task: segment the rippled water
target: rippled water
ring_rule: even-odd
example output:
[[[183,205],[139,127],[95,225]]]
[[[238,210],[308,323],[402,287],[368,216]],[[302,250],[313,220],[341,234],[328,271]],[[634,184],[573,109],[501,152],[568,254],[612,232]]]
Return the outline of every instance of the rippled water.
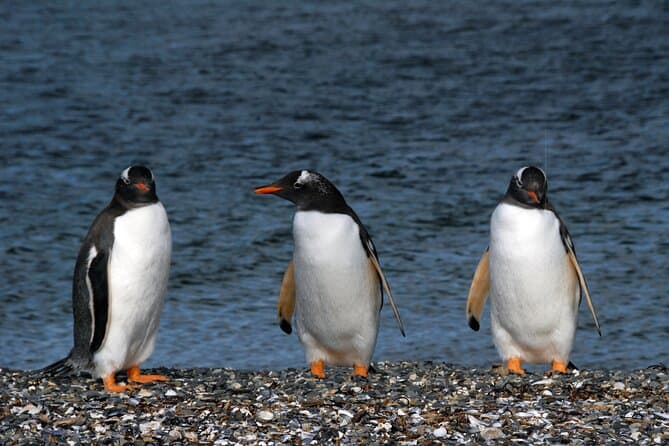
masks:
[[[487,241],[488,220],[510,177],[520,166],[533,163],[547,168],[552,199],[569,225],[602,322],[604,336],[598,339],[586,307],[582,307],[573,360],[580,367],[638,367],[668,361],[669,79],[669,9],[660,2],[643,2],[625,7],[609,4],[510,2],[373,2],[329,5],[286,2],[201,2],[127,2],[40,4],[25,2],[0,7],[0,278],[0,365],[18,368],[40,367],[65,355],[71,346],[70,279],[79,245],[95,214],[109,202],[117,174],[132,162],[146,162],[157,175],[159,195],[169,211],[174,237],[173,270],[157,348],[147,366],[274,368],[304,366],[303,354],[295,336],[284,336],[275,323],[275,304],[283,271],[291,255],[292,205],[284,200],[253,196],[252,189],[297,168],[316,168],[337,184],[373,235],[405,321],[408,337],[402,338],[386,305],[375,359],[425,359],[486,366],[498,360],[491,341],[487,315],[478,334],[466,327],[464,306],[470,279]]]

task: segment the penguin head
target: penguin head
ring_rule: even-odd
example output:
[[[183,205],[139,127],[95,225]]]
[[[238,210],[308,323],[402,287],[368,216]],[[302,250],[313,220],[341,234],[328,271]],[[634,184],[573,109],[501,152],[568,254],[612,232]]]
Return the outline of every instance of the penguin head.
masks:
[[[338,212],[347,207],[344,198],[335,186],[327,179],[322,175],[314,171],[306,170],[297,170],[288,174],[282,178],[268,185],[259,187],[255,189],[255,194],[272,194],[293,202],[299,210],[305,211],[310,210],[316,210],[324,212]]]
[[[519,169],[511,179],[507,193],[509,195],[522,204],[532,207],[539,208],[544,208],[546,204],[547,184],[547,179],[545,173],[540,168],[533,166],[527,166]]]
[[[158,201],[156,193],[155,181],[151,170],[144,166],[140,165],[134,165],[125,169],[121,174],[116,183],[116,193],[124,202],[132,204],[143,204],[152,203]]]

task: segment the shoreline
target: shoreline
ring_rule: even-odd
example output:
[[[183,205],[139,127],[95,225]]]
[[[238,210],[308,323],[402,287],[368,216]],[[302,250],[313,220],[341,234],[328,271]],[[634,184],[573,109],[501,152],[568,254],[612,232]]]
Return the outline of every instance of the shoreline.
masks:
[[[146,384],[125,393],[109,394],[104,390],[101,380],[80,377],[49,379],[19,370],[0,369],[0,444],[72,444],[107,441],[111,444],[135,443],[208,444],[264,444],[383,443],[418,444],[439,442],[476,444],[488,441],[540,444],[581,444],[604,443],[663,444],[669,441],[669,371],[664,364],[637,370],[579,370],[567,375],[549,377],[542,373],[529,373],[523,376],[505,375],[490,369],[468,369],[448,364],[431,362],[378,362],[368,379],[352,378],[349,368],[326,368],[327,378],[323,380],[311,378],[307,368],[266,371],[235,370],[219,368],[197,369],[153,369],[143,371],[169,375],[170,382]]]

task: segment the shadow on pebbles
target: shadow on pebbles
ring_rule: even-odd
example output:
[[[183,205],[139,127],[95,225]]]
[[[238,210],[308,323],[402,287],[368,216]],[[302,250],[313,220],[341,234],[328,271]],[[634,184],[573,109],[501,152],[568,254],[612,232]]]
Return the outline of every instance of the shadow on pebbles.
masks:
[[[351,378],[349,368],[329,369],[328,379],[317,380],[310,377],[306,368],[256,372],[225,369],[156,369],[172,378],[168,383],[147,384],[124,394],[108,394],[100,381],[82,377],[55,380],[30,372],[0,369],[0,444],[199,444],[376,444],[380,443],[415,444],[445,443],[456,444],[504,443],[509,444],[667,444],[669,440],[669,378],[666,366],[655,366],[635,371],[575,371],[563,377],[529,374],[522,376],[505,375],[489,370],[465,369],[446,364],[426,362],[381,363],[368,379]]]

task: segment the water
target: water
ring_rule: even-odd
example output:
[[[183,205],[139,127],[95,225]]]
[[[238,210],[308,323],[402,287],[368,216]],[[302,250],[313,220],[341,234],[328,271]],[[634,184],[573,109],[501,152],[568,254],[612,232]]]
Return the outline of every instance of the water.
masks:
[[[487,241],[488,218],[511,176],[522,164],[548,165],[550,195],[571,230],[605,334],[598,338],[586,306],[582,306],[573,360],[580,367],[640,367],[668,360],[669,79],[669,9],[660,2],[582,4],[433,2],[376,2],[326,5],[285,2],[202,2],[19,3],[0,7],[0,253],[0,366],[36,369],[64,356],[71,346],[70,288],[76,253],[92,219],[110,200],[117,174],[131,163],[146,162],[157,175],[158,193],[169,212],[174,236],[173,270],[156,352],[145,366],[281,368],[306,365],[295,335],[285,336],[275,322],[275,304],[283,271],[291,255],[292,204],[277,198],[255,196],[251,190],[297,168],[316,168],[337,184],[372,233],[405,321],[408,337],[402,339],[386,304],[375,360],[428,359],[485,367],[499,360],[491,342],[488,311],[478,334],[468,329],[463,312],[469,281]]]

